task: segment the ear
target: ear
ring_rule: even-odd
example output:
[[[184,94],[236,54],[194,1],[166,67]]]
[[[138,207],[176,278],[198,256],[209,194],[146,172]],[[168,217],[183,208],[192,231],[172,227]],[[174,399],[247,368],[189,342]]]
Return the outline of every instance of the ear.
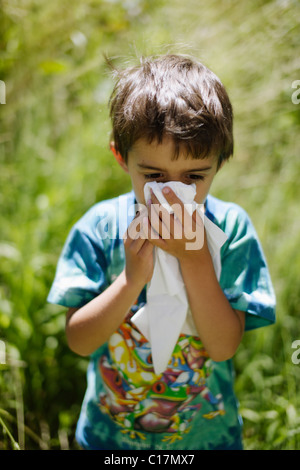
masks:
[[[127,165],[125,161],[121,155],[115,148],[114,142],[111,142],[110,145],[110,149],[112,152],[116,160],[123,169],[124,171],[128,173],[128,169]]]

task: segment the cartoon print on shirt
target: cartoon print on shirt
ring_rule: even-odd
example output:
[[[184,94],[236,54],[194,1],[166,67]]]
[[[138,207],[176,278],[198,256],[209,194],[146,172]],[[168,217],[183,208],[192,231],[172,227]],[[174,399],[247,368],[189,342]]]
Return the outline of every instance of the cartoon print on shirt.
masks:
[[[143,432],[166,433],[162,441],[171,443],[182,438],[182,433],[187,433],[190,424],[194,416],[202,407],[201,403],[192,403],[195,398],[199,396],[206,400],[212,407],[212,411],[202,416],[207,419],[213,419],[215,416],[225,414],[221,396],[214,397],[207,385],[206,380],[211,371],[211,362],[200,340],[192,336],[181,335],[174,350],[172,357],[165,372],[158,376],[154,373],[151,357],[151,349],[148,341],[127,318],[125,323],[112,335],[109,341],[109,348],[110,356],[103,356],[99,361],[99,370],[103,378],[105,389],[100,395],[100,407],[102,411],[108,413],[114,421],[123,427],[122,433],[128,433],[130,437],[145,439]]]

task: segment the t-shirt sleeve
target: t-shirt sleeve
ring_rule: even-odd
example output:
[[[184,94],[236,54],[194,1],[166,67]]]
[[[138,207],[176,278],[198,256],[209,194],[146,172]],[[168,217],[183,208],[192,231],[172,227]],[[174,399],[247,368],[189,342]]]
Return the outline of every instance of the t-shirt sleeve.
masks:
[[[225,230],[228,235],[228,239],[222,248],[222,269],[220,283],[225,294],[233,308],[247,313],[246,318],[245,330],[249,330],[264,326],[269,325],[275,322],[275,308],[276,300],[266,260],[259,240],[257,234],[249,217],[243,209],[239,208],[238,210],[231,209],[228,214],[226,220],[226,226]]]
[[[81,219],[71,230],[68,236],[57,264],[56,274],[47,299],[51,303],[62,305],[70,308],[72,307],[77,308],[82,306],[91,300],[108,286],[106,277],[107,269],[107,261],[103,244],[99,236],[90,229],[87,230],[85,226],[85,219]]]

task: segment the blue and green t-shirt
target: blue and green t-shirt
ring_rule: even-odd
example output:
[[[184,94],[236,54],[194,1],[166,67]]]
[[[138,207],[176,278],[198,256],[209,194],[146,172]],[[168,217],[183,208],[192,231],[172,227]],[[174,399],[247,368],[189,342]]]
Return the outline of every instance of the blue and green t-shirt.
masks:
[[[198,337],[181,334],[175,347],[170,362],[162,375],[155,375],[152,364],[150,344],[131,321],[131,317],[146,301],[146,286],[124,321],[107,342],[91,355],[87,375],[87,388],[77,427],[76,436],[79,443],[85,449],[123,450],[128,449],[177,450],[219,449],[240,448],[242,425],[233,388],[233,370],[231,360],[216,363],[211,360]],[[67,239],[58,263],[55,279],[47,301],[69,307],[77,308],[87,303],[106,289],[124,269],[125,255],[122,237],[134,216],[135,195],[131,192],[119,197],[96,204],[74,225]],[[255,230],[246,212],[236,204],[224,202],[209,195],[206,200],[205,209],[207,217],[224,231],[228,238],[221,250],[222,267],[220,285],[233,308],[246,312],[246,330],[272,324],[275,320],[275,298],[265,258]]]

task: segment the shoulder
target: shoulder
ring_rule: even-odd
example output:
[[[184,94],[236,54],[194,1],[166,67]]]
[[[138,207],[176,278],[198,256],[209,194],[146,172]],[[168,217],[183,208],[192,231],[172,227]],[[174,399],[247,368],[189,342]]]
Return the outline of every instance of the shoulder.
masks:
[[[221,249],[222,270],[220,280],[220,284],[228,300],[234,309],[247,312],[245,330],[248,330],[275,323],[275,311],[276,299],[263,249],[255,229],[247,212],[241,207],[235,203],[222,201],[209,195],[207,202],[206,215],[224,231],[228,238]]]
[[[251,231],[255,232],[251,219],[247,212],[243,208],[237,204],[233,202],[229,202],[221,200],[213,196],[208,195],[206,202],[206,210],[205,212],[208,218],[223,230],[229,238],[238,232],[241,236],[244,231]]]
[[[107,234],[107,230],[114,239],[118,235],[119,231],[125,231],[130,221],[134,216],[135,196],[133,190],[131,192],[112,198],[98,202],[91,207],[75,224],[73,228],[89,235],[97,234],[98,237],[103,231]]]
[[[126,214],[122,212],[125,208],[129,209],[133,205],[135,201],[135,197],[133,191],[113,198],[111,198],[106,200],[100,201],[88,209],[86,213],[78,220],[77,224],[91,223],[96,219],[100,217],[114,217],[112,216],[120,217]]]

